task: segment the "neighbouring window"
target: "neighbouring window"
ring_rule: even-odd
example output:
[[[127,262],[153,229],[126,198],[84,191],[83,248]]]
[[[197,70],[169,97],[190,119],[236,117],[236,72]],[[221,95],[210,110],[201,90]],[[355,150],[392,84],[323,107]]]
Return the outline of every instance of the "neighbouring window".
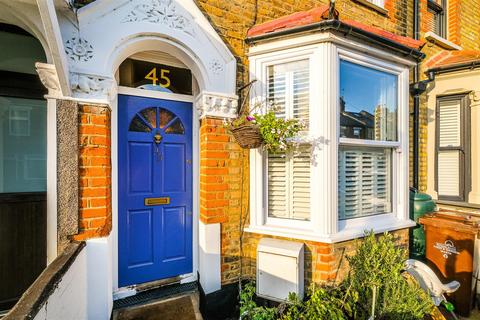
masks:
[[[47,109],[45,100],[39,100],[0,96],[0,193],[27,192],[42,192],[46,191],[46,138]]]
[[[340,60],[340,138],[338,172],[338,201],[339,219],[342,220],[392,212],[392,153],[398,142],[397,116],[398,112],[398,76],[393,74],[347,61]]]
[[[366,0],[369,2],[373,4],[382,8],[384,8],[384,0]]]
[[[268,154],[266,158],[267,166],[267,178],[268,216],[272,218],[285,218],[299,220],[310,220],[310,145],[299,147],[289,153],[277,154]],[[304,60],[269,66],[267,74],[267,94],[268,102],[273,106],[278,117],[296,118],[304,121],[308,128],[309,116],[309,60]]]
[[[454,95],[450,96],[444,96],[437,98],[436,123],[436,189],[438,193],[438,199],[442,200],[459,201],[467,201],[467,194],[469,190],[470,158],[470,143],[469,104],[468,95]]]
[[[445,38],[447,37],[446,26],[446,20],[447,22],[446,14],[447,6],[446,0],[428,0],[427,10],[429,15],[427,17],[426,21],[428,26],[430,30],[439,36]]]

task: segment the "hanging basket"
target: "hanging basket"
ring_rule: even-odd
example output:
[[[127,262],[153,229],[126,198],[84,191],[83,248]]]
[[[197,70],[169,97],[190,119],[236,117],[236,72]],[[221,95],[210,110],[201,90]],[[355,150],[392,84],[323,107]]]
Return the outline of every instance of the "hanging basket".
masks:
[[[252,149],[260,147],[263,143],[263,139],[260,133],[259,128],[255,125],[248,124],[244,124],[234,128],[230,129],[236,141],[242,148],[247,149]]]

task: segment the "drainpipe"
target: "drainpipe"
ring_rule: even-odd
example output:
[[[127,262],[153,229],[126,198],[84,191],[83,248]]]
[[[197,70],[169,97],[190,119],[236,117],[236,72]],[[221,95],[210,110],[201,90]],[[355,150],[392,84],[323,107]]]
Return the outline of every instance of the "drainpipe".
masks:
[[[420,92],[414,92],[410,91],[413,93],[413,103],[414,101],[413,110],[414,127],[413,132],[413,188],[418,190],[419,186],[419,121]],[[414,33],[414,39],[419,40],[419,0],[414,0],[414,19],[413,23]],[[419,64],[418,61],[414,68],[414,74],[413,85],[417,84],[419,80]]]
[[[410,86],[410,93],[413,97],[414,104],[413,109],[414,126],[413,131],[413,188],[417,190],[419,189],[419,135],[420,97],[426,90],[429,83],[435,80],[435,70],[429,70],[428,79],[420,81],[420,64],[418,61],[414,67],[413,82]],[[419,0],[414,0],[414,39],[418,40],[420,36]]]

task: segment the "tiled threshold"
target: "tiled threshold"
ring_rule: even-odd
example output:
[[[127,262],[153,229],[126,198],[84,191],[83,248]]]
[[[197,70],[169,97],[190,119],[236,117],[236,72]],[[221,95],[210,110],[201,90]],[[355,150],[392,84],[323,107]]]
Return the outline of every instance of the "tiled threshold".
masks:
[[[113,308],[114,310],[119,309],[147,304],[156,301],[167,299],[175,296],[184,295],[189,293],[198,292],[198,286],[196,282],[190,282],[192,283],[179,284],[175,284],[164,286],[157,288],[137,293],[136,295],[120,299],[114,301]]]

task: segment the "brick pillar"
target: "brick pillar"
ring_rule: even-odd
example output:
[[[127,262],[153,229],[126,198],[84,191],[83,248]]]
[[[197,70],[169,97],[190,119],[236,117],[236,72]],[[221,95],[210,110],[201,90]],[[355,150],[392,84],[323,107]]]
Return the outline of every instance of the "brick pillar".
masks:
[[[226,222],[233,210],[237,212],[240,207],[241,162],[240,158],[241,154],[241,149],[232,139],[231,135],[227,131],[223,124],[222,120],[216,119],[203,119],[201,123],[200,134],[200,220],[206,224]]]
[[[79,176],[80,194],[80,233],[74,238],[77,240],[85,240],[90,238],[103,237],[108,236],[111,230],[112,222],[111,195],[111,129],[110,110],[108,106],[99,106],[81,105],[79,111],[79,143],[80,153],[79,162],[80,172]]]

